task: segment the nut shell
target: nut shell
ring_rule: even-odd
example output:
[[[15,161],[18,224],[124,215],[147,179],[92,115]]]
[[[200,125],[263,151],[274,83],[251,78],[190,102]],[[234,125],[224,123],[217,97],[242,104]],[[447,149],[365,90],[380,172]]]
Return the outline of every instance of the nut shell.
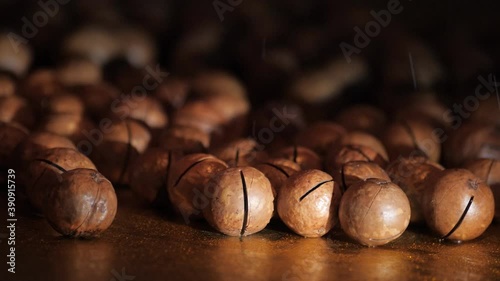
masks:
[[[368,179],[373,178],[379,179],[387,181],[391,181],[389,175],[380,166],[375,163],[371,162],[359,161],[351,161],[343,165],[341,171],[333,176],[335,180],[341,184],[343,190],[345,190],[354,184],[360,181],[364,181]]]
[[[113,222],[117,209],[117,198],[112,184],[102,175],[95,170],[87,169],[75,169],[62,174],[60,183],[52,187],[48,199],[49,204],[45,204],[44,213],[51,226],[62,235],[74,237],[92,237],[97,236],[107,229]]]
[[[204,192],[203,189],[212,176],[228,168],[227,164],[221,160],[209,154],[190,154],[178,160],[171,171],[167,188],[170,200],[177,211],[184,216],[189,216],[193,215],[198,218],[203,217],[199,206],[195,206],[195,197]]]
[[[404,192],[394,183],[376,179],[371,179],[353,184],[344,194],[341,201],[339,211],[340,224],[347,235],[361,244],[368,246],[377,246],[386,244],[400,237],[406,229],[410,221],[411,211],[410,204]]]
[[[492,222],[495,210],[493,194],[490,188],[486,183],[469,171],[464,169],[454,169],[452,170],[446,170],[433,174],[429,179],[429,187],[424,190],[422,201],[422,205],[426,222],[433,231],[443,239],[447,239],[455,241],[464,241],[471,240],[480,236]]]
[[[299,164],[302,170],[315,169],[319,170],[322,169],[322,160],[319,155],[310,149],[305,147],[295,146],[290,146],[282,149],[275,153],[275,157],[287,159]]]
[[[425,188],[428,188],[427,177],[431,174],[445,169],[440,165],[427,159],[426,157],[420,156],[421,157],[400,158],[389,165],[386,170],[393,182],[397,184],[405,193],[410,201],[411,211],[411,223],[421,223],[425,222],[421,205],[422,195]]]
[[[495,201],[495,219],[500,221],[500,163],[498,160],[490,159],[478,159],[470,162],[464,167],[469,170],[484,181],[485,183],[489,185],[493,193]]]
[[[34,160],[28,165],[28,176],[26,184],[26,193],[29,200],[35,210],[42,210],[44,202],[50,191],[50,185],[60,180],[60,175],[66,171],[67,171],[79,168],[83,168],[95,170],[96,168],[92,161],[84,155],[74,149],[68,148],[53,148],[43,152]]]
[[[250,167],[239,167],[227,169],[215,175],[206,186],[212,191],[212,195],[209,199],[209,207],[203,209],[203,213],[206,220],[216,229],[225,234],[232,236],[246,236],[260,231],[266,227],[270,220],[273,214],[273,197],[271,185],[269,181],[261,172],[254,168]]]
[[[300,235],[306,237],[321,237],[330,231],[335,225],[337,221],[337,213],[341,195],[341,191],[339,185],[334,181],[330,175],[318,170],[306,170],[294,174],[284,183],[279,193],[277,206],[279,215],[282,220],[291,230]]]

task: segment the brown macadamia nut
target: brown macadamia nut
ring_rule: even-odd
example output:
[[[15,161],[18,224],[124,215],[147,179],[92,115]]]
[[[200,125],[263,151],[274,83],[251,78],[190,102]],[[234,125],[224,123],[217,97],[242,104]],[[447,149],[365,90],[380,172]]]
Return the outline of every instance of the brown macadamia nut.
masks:
[[[346,133],[346,130],[341,126],[335,123],[331,122],[318,122],[308,126],[307,128],[301,131],[297,134],[295,138],[295,142],[298,146],[302,146],[311,149],[317,153],[321,155],[325,154],[328,150],[330,146]]]
[[[130,187],[138,196],[146,200],[150,204],[161,206],[165,206],[168,202],[167,193],[165,186],[171,172],[172,163],[174,163],[179,156],[171,151],[160,148],[150,148],[143,154],[138,157],[132,164],[129,169],[130,179]]]
[[[207,71],[198,75],[193,79],[192,84],[192,89],[194,93],[198,96],[202,97],[215,96],[232,96],[240,98],[246,98],[246,91],[243,85],[233,76],[231,74],[219,71]]]
[[[373,247],[386,244],[400,237],[406,229],[410,221],[411,211],[410,204],[405,194],[396,184],[386,181],[378,179],[367,179],[369,180],[359,182],[349,187],[343,196],[340,204],[339,213],[340,223],[342,228],[349,237],[364,245]]]
[[[0,36],[0,68],[7,71],[14,73],[16,76],[21,77],[27,72],[30,66],[33,59],[32,52],[27,43],[27,40],[22,37],[16,40],[12,33],[2,33]],[[21,41],[17,40],[21,39]]]
[[[16,83],[14,79],[8,75],[2,74],[0,74],[0,98],[1,98],[14,95],[16,90]]]
[[[52,186],[44,208],[44,214],[50,224],[53,228],[64,236],[79,237],[94,237],[99,235],[111,225],[114,219],[117,209],[117,200],[115,192],[111,182],[98,172],[90,169],[75,169],[62,174],[61,179],[56,185]]]
[[[489,185],[493,193],[495,201],[495,219],[500,221],[500,161],[492,159],[478,159],[470,162],[465,165],[466,170],[467,169],[483,180],[487,185]]]
[[[148,32],[137,27],[127,27],[121,29],[116,33],[116,37],[119,42],[121,48],[120,52],[122,56],[126,58],[127,62],[131,65],[138,68],[143,68],[147,66],[155,63],[157,58],[157,50],[155,42]]]
[[[220,112],[224,119],[225,123],[227,123],[236,118],[247,115],[250,109],[250,104],[246,97],[228,96],[223,96],[218,95],[214,96],[211,96],[203,99],[206,103],[217,111]]]
[[[337,213],[341,195],[341,191],[339,185],[334,181],[330,175],[318,170],[307,170],[296,173],[289,178],[282,186],[279,193],[277,206],[279,215],[282,221],[293,231],[299,235],[306,237],[320,237],[326,234],[334,227],[337,222]]]
[[[109,84],[105,83],[99,83],[99,84],[84,86],[79,92],[79,96],[85,105],[86,110],[90,116],[97,120],[101,120],[107,115],[109,111],[114,109],[122,97],[120,95],[120,91],[115,87]]]
[[[48,132],[62,136],[66,137],[73,141],[78,145],[80,144],[80,141],[84,140],[88,137],[87,133],[95,130],[95,126],[93,122],[89,119],[82,115],[78,115],[63,113],[59,114],[52,114],[45,117],[39,129],[43,131]]]
[[[42,210],[43,204],[50,191],[49,188],[53,183],[57,183],[61,174],[67,171],[79,168],[96,169],[96,168],[89,158],[74,149],[68,148],[54,148],[45,151],[41,154],[29,164],[27,172],[26,194],[32,206],[37,210]]]
[[[409,200],[411,208],[411,216],[410,223],[421,223],[425,222],[421,205],[421,200],[422,194],[425,188],[428,188],[427,177],[432,173],[444,170],[442,166],[437,163],[431,161],[423,156],[416,156],[418,157],[400,158],[390,163],[386,170],[393,182],[399,186],[406,194]]]
[[[326,170],[329,174],[333,175],[337,173],[342,169],[343,165],[349,162],[354,161],[360,161],[373,162],[375,163],[383,168],[387,165],[387,159],[384,158],[379,154],[372,149],[366,146],[360,145],[345,145],[340,147],[336,146],[332,146],[327,155],[325,163],[326,165]]]
[[[260,231],[266,227],[270,220],[273,214],[273,195],[271,185],[268,179],[261,172],[254,168],[250,167],[227,168],[210,179],[206,186],[211,194],[207,194],[209,202],[207,207],[203,209],[203,214],[206,220],[217,230],[227,235],[234,236],[246,236]]]
[[[60,94],[64,92],[63,87],[60,83],[58,79],[57,74],[55,71],[48,69],[39,69],[29,75],[22,84],[21,92],[28,100],[36,104],[41,104],[42,101],[52,96]]]
[[[72,94],[62,94],[50,98],[47,102],[45,111],[51,114],[63,114],[83,115],[85,108],[84,104],[81,99],[77,96]]]
[[[336,121],[346,129],[350,131],[363,131],[376,136],[380,135],[387,123],[387,117],[383,111],[375,107],[369,105],[359,104],[347,108],[341,111],[336,118]]]
[[[71,87],[96,84],[102,80],[102,71],[101,67],[97,64],[93,62],[88,59],[82,58],[71,58],[65,62],[57,68],[57,75],[61,83],[66,86]]]
[[[182,107],[174,114],[172,122],[175,125],[180,126],[195,127],[200,129],[207,133],[211,133],[215,131],[221,127],[224,123],[224,119],[223,115],[219,112],[214,109],[211,105],[206,102],[200,101],[196,101],[188,103]]]
[[[170,76],[162,82],[154,92],[154,96],[158,99],[165,105],[169,108],[174,109],[178,109],[184,105],[189,95],[190,85],[187,80],[179,77],[172,77]]]
[[[0,168],[7,164],[11,164],[15,163],[15,158],[17,158],[14,154],[15,148],[27,138],[29,133],[28,130],[19,124],[15,123],[8,123],[0,122]]]
[[[121,43],[111,30],[103,27],[93,26],[86,26],[72,33],[64,41],[62,49],[63,53],[69,56],[82,57],[87,58],[98,65],[102,65],[119,55],[121,48]]]
[[[140,98],[141,99],[123,101],[114,108],[113,109],[113,115],[121,119],[130,118],[144,122],[150,129],[160,129],[166,127],[168,123],[168,118],[160,102],[154,98],[150,97]]]
[[[337,145],[361,145],[369,147],[379,154],[385,159],[389,159],[388,154],[384,146],[381,141],[371,134],[359,131],[351,131],[341,137],[338,141]]]
[[[286,147],[275,153],[275,157],[288,159],[294,162],[299,164],[302,170],[314,169],[318,169],[318,170],[322,169],[322,159],[313,151],[305,147],[297,146],[290,146]]]
[[[441,155],[441,145],[440,138],[436,133],[437,131],[429,124],[422,121],[410,120],[412,121],[403,121],[395,123],[389,126],[386,131],[383,138],[383,142],[389,154],[390,160],[395,160],[399,157],[405,157],[423,155],[435,162],[439,162]]]
[[[16,150],[19,155],[20,155],[21,165],[25,170],[30,162],[36,158],[46,150],[53,148],[67,148],[76,149],[76,147],[72,141],[65,137],[57,135],[52,133],[44,132],[38,132],[30,135],[21,143],[19,145]]]
[[[101,139],[91,150],[90,157],[96,165],[101,173],[107,177],[112,182],[119,184],[128,184],[129,180],[127,172],[131,163],[141,154],[145,151],[149,143],[151,137],[147,128],[138,122],[133,120],[127,120],[123,121],[117,120],[105,131]]]
[[[261,161],[267,157],[267,153],[257,150],[259,146],[255,140],[248,138],[244,139],[239,139],[226,144],[221,147],[213,149],[213,155],[227,163],[231,167],[244,166],[248,166],[253,163]]]
[[[32,128],[35,122],[33,111],[31,107],[26,100],[15,95],[0,98],[0,121],[9,123],[12,122],[18,123],[28,128]]]
[[[367,64],[363,59],[359,58],[352,59],[349,63],[342,57],[337,57],[326,63],[322,67],[303,73],[295,79],[291,87],[290,94],[291,96],[308,104],[320,104],[333,99],[341,94],[343,89],[355,82],[364,78],[367,74],[368,68]]]
[[[422,198],[422,207],[425,218],[428,225],[441,239],[446,239],[458,242],[470,240],[477,238],[486,230],[493,220],[495,210],[493,194],[489,186],[482,180],[469,171],[464,169],[453,169],[451,170],[446,170],[430,175],[428,181],[429,187],[424,190]]]
[[[185,153],[185,154],[206,152],[210,144],[210,135],[202,130],[198,128],[194,127],[180,126],[172,126],[162,132],[158,138],[157,145],[165,149]]]
[[[441,128],[446,129],[450,127],[452,118],[449,118],[446,113],[448,108],[439,101],[437,93],[431,92],[417,92],[406,98],[404,104],[399,106],[396,113],[396,118],[399,120],[415,119],[427,122],[437,128]]]
[[[493,124],[489,123],[470,122],[464,124],[451,135],[449,140],[444,147],[445,149],[445,158],[446,162],[449,166],[456,167],[464,164],[469,161],[479,158],[487,158],[500,160],[500,129]]]
[[[345,163],[340,171],[334,175],[332,175],[335,181],[339,183],[344,191],[354,184],[360,181],[364,181],[371,178],[379,179],[387,181],[391,181],[390,177],[380,166],[373,162],[359,161],[350,161],[352,162]]]
[[[175,209],[185,218],[193,217],[194,218],[203,218],[202,210],[196,203],[196,197],[204,193],[204,188],[211,177],[220,172],[228,168],[227,164],[221,160],[209,154],[190,154],[178,160],[175,164],[171,171],[167,188],[170,200]]]
[[[289,167],[291,166],[283,163],[285,162],[281,159],[269,159],[265,162],[255,165],[255,168],[262,172],[269,180],[271,184],[272,189],[275,200],[274,201],[275,206],[274,209],[274,217],[278,217],[277,210],[277,199],[279,195],[280,190],[282,186],[290,176],[294,174],[300,170],[300,165],[297,169]],[[284,160],[295,164],[297,164],[288,160]]]

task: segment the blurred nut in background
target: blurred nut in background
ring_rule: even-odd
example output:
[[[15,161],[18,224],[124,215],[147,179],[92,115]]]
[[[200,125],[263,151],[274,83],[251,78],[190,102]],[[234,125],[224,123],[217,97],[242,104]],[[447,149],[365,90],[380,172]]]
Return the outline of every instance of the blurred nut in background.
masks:
[[[445,169],[437,163],[431,161],[425,157],[421,156],[416,157],[404,158],[400,158],[390,163],[386,170],[393,182],[399,186],[406,194],[409,200],[411,208],[411,223],[421,223],[425,222],[421,205],[423,190],[429,187],[427,181],[427,177],[431,174]]]
[[[195,127],[181,126],[171,126],[159,134],[158,139],[154,141],[156,145],[162,148],[173,151],[181,152],[185,154],[196,153],[202,153],[207,151],[210,145],[210,135],[200,129]]]
[[[479,158],[487,158],[500,160],[500,129],[493,124],[478,122],[469,122],[464,124],[450,135],[450,139],[445,146],[445,154],[446,164],[452,167],[457,167],[464,164],[469,161]]]
[[[162,207],[166,206],[168,202],[167,193],[165,186],[168,180],[171,170],[172,164],[178,156],[170,151],[160,148],[148,148],[145,153],[139,156],[129,168],[130,180],[130,187],[135,194],[145,200],[150,204]]]
[[[0,69],[14,73],[18,77],[23,77],[26,73],[31,65],[32,59],[32,52],[26,43],[22,42],[24,44],[17,43],[13,43],[10,33],[0,33]]]
[[[306,147],[313,150],[320,155],[324,155],[328,151],[329,147],[333,144],[347,132],[342,126],[332,122],[317,122],[312,124],[311,124],[306,128],[298,133],[295,138],[295,143],[299,146]]]
[[[255,140],[247,138],[248,139],[239,139],[223,145],[218,148],[214,148],[212,153],[218,158],[227,163],[232,167],[245,166],[249,166],[253,163],[261,161],[267,157],[267,153],[258,149],[260,147]]]
[[[190,154],[176,161],[175,166],[172,167],[168,183],[166,186],[170,200],[175,209],[184,217],[194,215],[193,217],[199,218],[203,217],[201,210],[196,204],[197,197],[204,193],[204,188],[211,177],[220,172],[227,169],[228,165],[224,162],[209,154]]]
[[[375,107],[368,105],[361,104],[351,106],[343,110],[337,115],[336,120],[339,124],[343,126],[346,130],[351,131],[363,131],[376,136],[380,136],[381,132],[384,130],[387,123],[387,117],[385,113],[381,110]]]
[[[361,145],[345,145],[340,147],[335,145],[330,148],[326,157],[326,161],[325,162],[326,166],[326,170],[329,174],[334,175],[342,169],[343,165],[349,162],[356,161],[374,162],[375,163],[383,168],[387,165],[387,160],[375,151],[369,147]]]
[[[35,121],[33,110],[26,100],[15,95],[0,98],[0,121],[10,123],[8,122],[13,122],[18,123],[28,128],[33,128]]]
[[[436,129],[429,124],[422,121],[411,120],[394,123],[387,128],[383,138],[383,142],[389,154],[390,160],[395,160],[400,156],[405,157],[412,156],[423,155],[435,162],[439,162],[441,155],[441,139],[444,135],[438,135],[438,131],[444,134],[443,130],[438,128]]]
[[[302,170],[314,169],[321,170],[323,165],[322,164],[322,159],[313,151],[305,147],[295,146],[286,147],[275,153],[274,156],[280,158],[284,158],[292,161],[300,165]]]
[[[145,151],[149,143],[151,137],[147,128],[136,121],[130,120],[121,121],[120,119],[112,123],[102,132],[97,131],[96,134],[100,136],[98,141],[90,148],[90,157],[97,167],[100,172],[113,183],[122,184],[128,184],[129,180],[127,171],[132,162],[141,154]]]
[[[352,131],[339,138],[337,145],[360,145],[369,147],[379,154],[385,159],[389,159],[388,154],[384,146],[380,140],[371,134],[360,131]]]
[[[0,98],[1,98],[14,95],[16,90],[16,82],[11,76],[4,74],[0,74]]]
[[[97,64],[93,62],[88,59],[82,58],[71,58],[66,61],[57,68],[57,75],[61,83],[66,86],[69,87],[97,84],[101,81],[103,76],[101,67]]]

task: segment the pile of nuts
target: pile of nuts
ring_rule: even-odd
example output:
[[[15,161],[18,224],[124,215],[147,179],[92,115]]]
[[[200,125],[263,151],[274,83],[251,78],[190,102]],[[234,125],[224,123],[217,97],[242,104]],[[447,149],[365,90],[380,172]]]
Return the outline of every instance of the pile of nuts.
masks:
[[[112,30],[88,27],[69,35],[61,47],[66,58],[56,66],[28,71],[33,56],[27,47],[13,54],[13,64],[0,66],[0,148],[0,169],[16,168],[21,179],[22,190],[34,212],[44,217],[54,229],[63,235],[74,237],[96,237],[110,227],[118,210],[116,190],[123,188],[132,190],[139,198],[152,206],[172,209],[188,223],[192,220],[205,220],[216,230],[226,235],[243,237],[261,231],[273,220],[280,220],[293,232],[304,237],[322,237],[339,227],[354,241],[370,247],[386,244],[400,237],[410,225],[427,225],[437,238],[458,242],[472,240],[485,232],[494,218],[500,219],[500,128],[491,122],[491,114],[484,114],[459,124],[443,117],[440,110],[446,108],[436,94],[415,92],[408,104],[395,99],[389,104],[340,103],[338,96],[353,83],[363,84],[369,74],[366,61],[360,58],[348,64],[341,58],[328,58],[326,65],[299,74],[292,64],[267,63],[266,69],[275,77],[282,75],[297,76],[282,99],[263,101],[232,72],[201,66],[194,58],[210,51],[187,39],[202,31],[192,30],[174,52],[173,64],[183,64],[178,74],[168,74],[156,64],[158,53],[154,43],[145,32],[127,28]],[[299,57],[305,46],[297,46],[288,51]],[[257,83],[261,77],[255,73],[246,80]],[[328,110],[337,101],[341,105],[339,110]],[[401,80],[395,79],[391,87],[396,89]],[[249,68],[259,68],[247,59]],[[383,75],[391,74],[389,64]],[[2,34],[0,41],[9,40]]]

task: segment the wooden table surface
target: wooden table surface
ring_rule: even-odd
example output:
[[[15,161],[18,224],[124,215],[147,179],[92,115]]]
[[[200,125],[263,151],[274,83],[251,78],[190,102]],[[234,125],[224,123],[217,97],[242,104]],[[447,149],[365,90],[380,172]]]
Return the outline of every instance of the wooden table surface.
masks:
[[[130,191],[119,190],[119,209],[114,223],[99,239],[85,240],[63,238],[54,231],[43,218],[30,215],[24,207],[18,207],[16,238],[16,274],[8,273],[4,261],[0,280],[34,281],[38,280],[65,281],[186,280],[290,280],[294,281],[335,280],[500,280],[500,224],[493,224],[484,235],[475,241],[459,244],[440,243],[424,229],[411,228],[399,239],[385,246],[374,248],[367,248],[353,243],[338,230],[323,238],[310,239],[302,238],[289,232],[281,222],[273,222],[262,232],[242,239],[225,236],[215,232],[206,224],[202,222],[185,225],[182,220],[168,212],[161,212],[141,205]],[[2,227],[0,249],[5,262],[7,254],[6,228]],[[6,206],[5,196],[1,196],[2,206]]]

